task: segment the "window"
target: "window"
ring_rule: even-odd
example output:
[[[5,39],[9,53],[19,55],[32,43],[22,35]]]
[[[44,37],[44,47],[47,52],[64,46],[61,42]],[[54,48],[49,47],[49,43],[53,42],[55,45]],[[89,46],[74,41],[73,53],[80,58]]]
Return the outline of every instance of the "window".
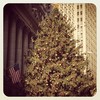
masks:
[[[80,6],[81,10],[82,8],[82,3]]]
[[[77,22],[79,22],[79,18],[77,18]]]
[[[79,5],[77,5],[77,9],[79,9]]]
[[[82,11],[80,13],[82,16]]]
[[[77,15],[79,15],[79,12],[77,12]]]
[[[83,27],[81,25],[81,31]]]
[[[83,42],[82,38],[81,40],[81,44]]]
[[[81,37],[83,34],[84,33],[81,33]]]
[[[77,25],[77,28],[79,28],[79,25]]]
[[[80,20],[82,21],[82,17]]]

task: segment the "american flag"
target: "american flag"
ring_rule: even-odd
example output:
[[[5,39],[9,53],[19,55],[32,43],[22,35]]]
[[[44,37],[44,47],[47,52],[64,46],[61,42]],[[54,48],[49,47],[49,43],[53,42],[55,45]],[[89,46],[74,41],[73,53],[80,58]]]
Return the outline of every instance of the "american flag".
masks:
[[[22,82],[21,81],[21,76],[19,66],[19,64],[15,64],[13,67],[9,68],[9,71],[12,81],[13,84],[18,83]]]

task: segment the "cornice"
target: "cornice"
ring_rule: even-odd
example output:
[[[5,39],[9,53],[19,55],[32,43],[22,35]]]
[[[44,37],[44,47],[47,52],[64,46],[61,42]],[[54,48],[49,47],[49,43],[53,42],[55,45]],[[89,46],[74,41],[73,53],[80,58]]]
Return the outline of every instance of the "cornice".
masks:
[[[13,10],[15,14],[19,17],[20,21],[21,19],[25,25],[30,29],[33,34],[35,30],[37,30],[38,27],[34,21],[35,20],[32,20],[29,16],[28,18],[27,14],[22,11],[17,7],[16,6]],[[25,9],[25,11],[26,11],[26,10]]]

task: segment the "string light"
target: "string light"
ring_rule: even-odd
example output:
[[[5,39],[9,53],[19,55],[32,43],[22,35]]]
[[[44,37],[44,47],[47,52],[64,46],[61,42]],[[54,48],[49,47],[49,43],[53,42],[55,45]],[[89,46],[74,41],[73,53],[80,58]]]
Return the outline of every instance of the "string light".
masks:
[[[47,84],[46,84],[47,86],[49,85]]]
[[[59,64],[60,66],[62,65],[60,64]]]
[[[51,61],[51,57],[49,60]]]
[[[40,49],[37,50],[40,51]]]
[[[54,69],[53,73],[57,72],[55,71]]]
[[[46,50],[45,47],[44,50]]]
[[[39,69],[37,66],[36,69]]]
[[[57,56],[57,54],[54,55]]]
[[[58,40],[58,38],[55,39]]]

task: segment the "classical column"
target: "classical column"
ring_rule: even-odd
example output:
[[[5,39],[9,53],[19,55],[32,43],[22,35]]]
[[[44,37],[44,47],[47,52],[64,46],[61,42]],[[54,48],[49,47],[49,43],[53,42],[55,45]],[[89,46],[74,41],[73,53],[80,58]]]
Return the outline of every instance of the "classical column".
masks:
[[[9,66],[14,66],[15,62],[15,49],[16,35],[16,21],[15,17],[12,17],[10,21],[10,29],[9,33],[10,31],[9,36],[9,53],[8,51],[9,55],[8,58],[9,56],[8,61],[8,66],[11,67]]]
[[[6,12],[4,12],[4,68],[6,71],[7,63],[7,56],[8,44],[8,36],[9,24],[9,14]]]
[[[28,54],[28,31],[25,27],[23,34],[23,73],[24,73],[26,65],[25,62],[25,58]]]
[[[19,20],[17,24],[17,28],[16,41],[16,63],[18,63],[21,70],[22,70],[22,46],[23,36],[22,38],[23,34],[23,25]]]
[[[24,34],[24,54],[27,55],[28,53],[28,32],[27,30]]]

